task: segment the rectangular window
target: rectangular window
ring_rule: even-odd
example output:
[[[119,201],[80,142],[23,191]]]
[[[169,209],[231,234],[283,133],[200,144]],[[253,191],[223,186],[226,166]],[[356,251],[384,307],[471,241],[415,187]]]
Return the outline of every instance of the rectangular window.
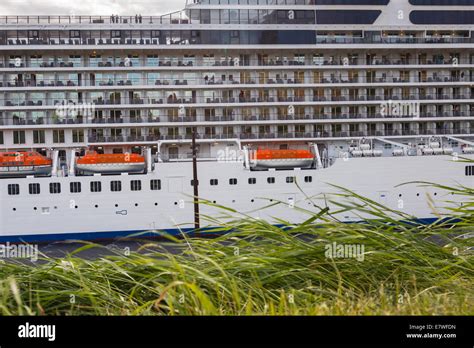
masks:
[[[230,179],[229,180],[229,184],[232,185],[237,185],[237,180],[236,178],[232,178]]]
[[[8,194],[11,195],[19,195],[20,193],[20,191],[19,184],[9,184],[8,187]]]
[[[14,131],[13,134],[13,140],[14,144],[25,144],[25,131]]]
[[[311,183],[312,181],[312,176],[305,176],[304,180],[306,184],[307,183]]]
[[[101,192],[101,182],[97,181],[94,181],[90,183],[90,188],[91,192]]]
[[[286,183],[294,183],[294,179],[296,178],[292,177],[286,177]]]
[[[194,180],[191,180],[190,183],[191,186],[194,186]],[[197,182],[197,185],[199,185],[199,179]]]
[[[273,177],[269,177],[268,176],[267,181],[269,184],[274,184],[275,182],[275,178]]]
[[[40,184],[38,183],[33,183],[29,184],[29,194],[33,195],[37,195],[40,194]]]
[[[210,185],[213,186],[217,186],[218,184],[218,179],[211,179],[210,181]]]
[[[81,183],[79,182],[71,182],[70,185],[70,192],[73,193],[80,193],[81,191]]]
[[[110,188],[112,192],[120,192],[122,189],[121,181],[111,181],[110,184]]]
[[[65,141],[65,134],[64,130],[53,130],[53,143],[64,143]]]
[[[84,142],[84,131],[82,130],[73,130],[72,133],[73,142],[76,143],[80,143]]]
[[[4,140],[3,131],[0,131],[0,144],[4,144]]]
[[[255,184],[256,184],[256,178],[249,178],[248,181],[248,183],[252,185]]]
[[[156,180],[150,180],[150,189],[155,191],[157,190],[161,190],[161,180],[160,180],[154,179]]]
[[[465,175],[468,176],[474,176],[474,166],[466,166],[465,169]]]
[[[141,191],[141,180],[133,180],[129,183],[131,183],[131,191]]]
[[[50,183],[49,188],[51,194],[57,194],[61,193],[61,187],[60,183]]]
[[[43,130],[34,130],[33,133],[33,142],[36,144],[41,144],[45,143],[45,131]]]

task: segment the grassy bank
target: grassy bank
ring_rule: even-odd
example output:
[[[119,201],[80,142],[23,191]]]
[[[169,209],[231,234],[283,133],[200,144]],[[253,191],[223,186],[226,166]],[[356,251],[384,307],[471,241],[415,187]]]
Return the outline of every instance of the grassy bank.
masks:
[[[336,221],[324,212],[308,216],[308,222],[298,226],[275,227],[264,221],[245,218],[220,226],[220,231],[234,231],[217,238],[188,238],[167,241],[178,246],[182,251],[172,255],[166,251],[162,242],[149,242],[139,251],[125,255],[120,254],[91,261],[79,258],[74,252],[65,259],[44,259],[34,266],[19,262],[5,262],[0,265],[0,313],[4,315],[50,315],[54,314],[83,315],[93,314],[102,315],[247,315],[268,314],[272,315],[423,314],[474,314],[474,255],[467,249],[473,245],[472,239],[458,237],[474,231],[473,201],[452,211],[459,219],[451,224],[416,225],[390,218],[386,209],[376,203],[348,192],[342,192],[353,200],[350,206],[342,207],[372,213],[374,218],[362,224],[344,224]],[[359,247],[357,256],[328,254],[329,247],[350,245]],[[454,192],[453,202],[459,194],[474,197],[472,188],[446,189]],[[103,246],[87,243],[76,252],[89,248],[102,248]],[[325,221],[325,225],[314,225],[319,220]]]

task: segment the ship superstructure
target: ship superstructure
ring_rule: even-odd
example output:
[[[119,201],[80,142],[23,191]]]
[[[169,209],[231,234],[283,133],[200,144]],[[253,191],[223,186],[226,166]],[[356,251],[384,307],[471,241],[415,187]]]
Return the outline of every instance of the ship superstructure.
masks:
[[[99,219],[110,214],[129,218],[123,231],[169,228],[192,220],[192,206],[183,209],[188,213],[172,221],[150,218],[146,229],[130,216],[130,210],[110,201],[110,211],[102,211],[102,202],[90,203],[91,193],[101,192],[104,199],[115,191],[126,202],[135,191],[167,191],[165,196],[134,203],[138,208],[144,204],[181,206],[182,194],[192,194],[191,139],[195,131],[198,146],[200,191],[212,202],[223,203],[218,190],[240,190],[246,201],[269,195],[268,186],[276,182],[282,201],[298,201],[295,187],[285,196],[298,175],[312,193],[321,193],[317,176],[303,173],[333,171],[342,163],[349,163],[351,170],[385,170],[352,178],[354,182],[334,174],[327,177],[381,200],[396,206],[404,193],[393,192],[394,186],[406,181],[428,179],[422,171],[410,171],[413,177],[395,174],[409,164],[423,163],[427,170],[439,171],[430,179],[472,183],[474,170],[456,160],[474,153],[474,0],[189,0],[184,10],[161,16],[0,16],[0,148],[18,159],[33,151],[51,159],[51,166],[41,173],[29,172],[26,178],[1,178],[2,235],[15,235],[13,220],[38,215],[36,222],[51,220],[42,231],[26,228],[21,234],[117,231],[117,227],[63,227],[61,218],[52,217],[61,206],[34,203],[35,199],[52,200],[64,194],[65,204],[78,211],[87,204],[87,214]],[[388,175],[386,187],[369,190],[374,178]],[[0,173],[15,171],[19,164],[6,162]],[[88,195],[80,205],[72,196],[87,189]],[[411,214],[431,215],[413,203]],[[139,214],[156,214],[144,208]],[[237,197],[226,203],[239,205]],[[460,175],[443,178],[440,173]],[[116,174],[127,181],[117,183]],[[241,185],[257,185],[244,189]]]

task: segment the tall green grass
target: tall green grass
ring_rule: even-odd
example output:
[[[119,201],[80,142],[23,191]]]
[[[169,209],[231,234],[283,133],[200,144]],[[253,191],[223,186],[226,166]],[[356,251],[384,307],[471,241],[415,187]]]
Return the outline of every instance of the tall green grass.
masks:
[[[398,216],[379,204],[341,188],[340,195],[347,198],[347,203],[340,204],[340,209],[349,209],[374,216],[363,223],[343,224],[332,218],[326,210],[312,212],[304,224],[291,226],[282,221],[283,226],[276,227],[265,221],[244,216],[231,222],[212,221],[221,225],[213,232],[228,232],[215,238],[169,238],[165,241],[146,242],[139,251],[124,255],[117,251],[116,255],[90,260],[80,258],[77,254],[88,249],[105,247],[92,243],[86,243],[79,249],[62,259],[44,258],[35,265],[17,261],[11,261],[0,263],[0,313],[4,315],[270,315],[294,315],[457,314],[474,314],[474,256],[471,251],[472,238],[463,238],[464,234],[474,231],[473,199],[468,203],[454,208],[449,215],[458,217],[456,222],[421,225],[405,221],[408,217],[402,214]],[[326,246],[333,243],[363,245],[365,250],[363,262],[352,258],[329,258],[325,256]],[[474,197],[472,188],[461,187],[457,188],[441,187],[453,193],[453,202],[457,194]],[[179,252],[169,253],[166,244],[172,244]]]

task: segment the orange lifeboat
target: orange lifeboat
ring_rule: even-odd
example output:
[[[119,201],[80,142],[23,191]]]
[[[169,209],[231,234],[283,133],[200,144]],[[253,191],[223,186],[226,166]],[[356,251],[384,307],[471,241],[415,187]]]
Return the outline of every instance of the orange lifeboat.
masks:
[[[281,150],[259,149],[258,150],[251,152],[250,158],[251,166],[254,169],[282,168],[286,169],[297,168],[307,168],[312,166],[314,162],[314,156],[309,150]]]
[[[102,154],[92,151],[77,159],[76,164],[76,168],[84,173],[95,174],[93,173],[108,174],[131,173],[144,173],[146,165],[144,157],[137,154]]]
[[[52,168],[52,160],[36,152],[31,151],[29,152],[4,152],[0,153],[0,177],[13,177],[33,175],[50,175]]]

